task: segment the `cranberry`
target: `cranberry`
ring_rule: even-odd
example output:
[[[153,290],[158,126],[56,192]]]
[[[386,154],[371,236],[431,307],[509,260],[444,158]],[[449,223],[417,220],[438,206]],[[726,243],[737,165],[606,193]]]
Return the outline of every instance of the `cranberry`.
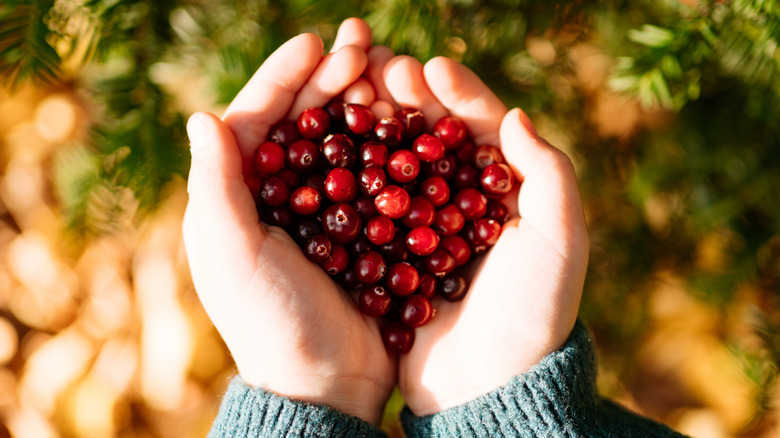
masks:
[[[502,198],[513,188],[513,174],[509,166],[501,163],[493,163],[483,169],[480,179],[480,183],[484,193],[491,198]]]
[[[301,139],[301,136],[297,128],[296,122],[284,120],[272,126],[269,131],[268,138],[269,140],[278,144],[283,147],[287,147],[295,141]]]
[[[287,148],[286,159],[287,166],[300,173],[304,173],[312,171],[316,169],[320,162],[320,155],[319,147],[314,143],[306,139],[302,139],[294,142]]]
[[[429,177],[434,176],[439,176],[448,180],[454,176],[456,168],[455,158],[451,155],[445,155],[445,156],[433,162],[426,163],[424,167],[425,175]]]
[[[466,220],[475,220],[481,218],[485,215],[487,207],[487,198],[479,191],[473,188],[465,188],[456,194],[453,202],[461,211]]]
[[[362,313],[368,316],[377,318],[386,314],[390,309],[392,300],[390,295],[385,290],[382,286],[373,286],[375,287],[364,288],[361,292],[358,299],[358,307]]]
[[[477,243],[488,246],[494,245],[497,241],[501,233],[501,225],[495,220],[487,218],[483,218],[475,221],[474,226],[475,239]]]
[[[332,245],[331,239],[326,234],[317,234],[308,240],[306,244],[304,253],[309,260],[315,263],[321,263],[327,260],[327,258],[331,255]]]
[[[349,256],[348,252],[344,246],[336,244],[334,244],[331,249],[330,256],[324,261],[320,263],[320,266],[331,276],[337,275],[345,270],[349,264]]]
[[[335,202],[348,202],[353,200],[358,194],[358,186],[354,175],[350,170],[338,167],[331,170],[325,179],[324,186],[325,195],[331,200]]]
[[[275,207],[283,206],[289,198],[290,190],[286,184],[281,179],[274,177],[270,177],[265,180],[262,185],[260,191],[259,196],[264,205]]]
[[[358,174],[359,186],[361,193],[370,196],[375,196],[386,187],[387,179],[385,172],[380,167],[370,167],[362,169]]]
[[[414,180],[418,175],[420,171],[420,163],[418,157],[412,151],[401,149],[394,152],[389,158],[387,165],[387,173],[390,178],[399,183],[405,183]]]
[[[429,299],[422,295],[415,294],[408,297],[404,302],[401,309],[401,321],[406,325],[413,328],[422,326],[431,320],[434,312],[433,307]]]
[[[351,255],[356,258],[365,253],[373,249],[373,245],[364,234],[359,234],[353,241],[348,243],[346,247]]]
[[[292,237],[302,246],[314,235],[322,233],[322,228],[319,221],[313,217],[303,217],[298,219],[294,226]]]
[[[400,322],[394,321],[385,325],[381,330],[382,339],[386,349],[391,354],[404,354],[411,350],[415,338],[414,329]]]
[[[366,141],[360,147],[360,160],[364,168],[365,167],[383,167],[387,163],[388,155],[388,148],[384,143],[373,141]]]
[[[412,294],[418,287],[420,278],[418,272],[413,266],[408,263],[403,262],[390,265],[384,282],[387,289],[393,294],[397,296],[404,296]]]
[[[263,221],[267,224],[280,227],[284,229],[288,229],[292,226],[294,218],[292,213],[286,205],[281,205],[283,206],[266,208],[263,211]]]
[[[283,168],[274,174],[273,176],[280,179],[291,189],[298,188],[301,184],[301,176],[293,170],[287,168]]]
[[[386,258],[386,260],[392,263],[399,263],[409,259],[409,251],[406,244],[406,238],[405,233],[396,232],[394,238],[390,242],[380,246],[378,249],[381,254]]]
[[[326,175],[319,172],[315,172],[310,174],[306,175],[303,181],[303,185],[310,187],[316,190],[323,196],[325,191],[325,181]]]
[[[453,272],[446,275],[440,280],[439,287],[439,295],[447,301],[454,302],[462,300],[468,292],[468,284],[463,276],[456,272]]]
[[[297,126],[300,133],[304,138],[315,140],[319,140],[325,137],[330,129],[331,122],[329,114],[322,108],[316,107],[305,109],[298,117],[297,120]]]
[[[259,207],[262,202],[260,198],[260,193],[264,180],[264,179],[256,175],[248,175],[243,179],[246,185],[257,205]]]
[[[437,281],[436,277],[432,274],[426,272],[421,275],[420,284],[418,288],[417,293],[430,299],[434,297],[437,291]]]
[[[377,194],[374,200],[375,207],[379,213],[392,219],[398,219],[404,216],[410,208],[411,201],[409,195],[406,190],[394,185],[388,185]]]
[[[489,200],[487,206],[486,213],[486,217],[496,220],[501,225],[505,224],[510,218],[509,211],[507,207],[503,202],[495,200]]]
[[[455,261],[453,256],[448,251],[440,247],[424,258],[425,269],[432,274],[443,275],[453,271],[455,267]]]
[[[395,117],[397,119],[401,122],[404,127],[405,138],[409,140],[416,138],[424,132],[425,128],[425,119],[423,113],[414,108],[404,108],[396,112]]]
[[[380,141],[384,143],[390,148],[397,148],[402,142],[404,138],[404,126],[399,120],[393,117],[383,117],[375,126],[374,131],[376,138]]]
[[[471,188],[475,188],[479,187],[479,180],[480,172],[474,167],[467,164],[456,169],[452,181],[453,184],[456,189]]]
[[[351,242],[359,235],[362,227],[362,222],[360,217],[356,210],[350,204],[342,203],[338,203],[326,208],[322,215],[322,225],[324,233],[328,235],[335,243],[344,244]]]
[[[463,214],[458,207],[452,204],[448,204],[441,209],[436,213],[433,228],[442,236],[448,236],[456,234],[464,227],[466,220]]]
[[[431,254],[437,247],[439,243],[439,236],[434,230],[428,227],[415,227],[407,233],[406,240],[407,247],[411,252],[420,256],[425,256]]]
[[[331,118],[332,126],[339,128],[345,123],[344,102],[340,98],[336,98],[327,103],[324,107],[325,110]]]
[[[357,280],[353,270],[348,267],[348,268],[343,271],[337,275],[335,279],[341,287],[347,291],[352,291],[356,289],[360,286],[359,282]]]
[[[465,141],[467,134],[467,128],[464,122],[460,119],[454,116],[446,116],[441,118],[434,124],[433,131],[435,136],[441,139],[447,150],[452,150],[457,148]]]
[[[426,179],[421,182],[418,188],[419,192],[429,200],[436,208],[444,205],[449,201],[450,195],[450,190],[449,186],[444,178],[440,176],[433,176]]]
[[[473,162],[476,167],[481,170],[494,163],[503,163],[504,159],[500,149],[494,146],[486,144],[478,146],[474,149]]]
[[[367,220],[365,230],[365,234],[370,242],[376,245],[383,245],[392,241],[395,235],[396,228],[392,220],[384,216],[375,216]]]
[[[451,235],[441,239],[439,246],[444,249],[452,255],[456,268],[465,264],[471,259],[471,248],[464,238],[458,235]]]
[[[359,256],[355,261],[353,266],[357,280],[361,283],[370,285],[376,283],[386,275],[387,271],[387,266],[385,261],[381,254],[375,251],[367,251]]]
[[[464,227],[461,233],[461,235],[465,240],[471,248],[472,254],[481,254],[487,251],[487,246],[482,243],[478,238],[476,234],[476,229],[473,222],[468,222]]]
[[[312,187],[307,186],[303,186],[295,189],[290,195],[289,202],[289,206],[293,213],[302,216],[310,215],[316,213],[319,209],[322,203],[322,196],[319,191]]]
[[[352,203],[353,206],[357,211],[363,220],[367,220],[372,217],[378,214],[374,205],[374,201],[372,197],[363,195],[359,195]]]
[[[411,198],[409,209],[402,219],[403,224],[410,228],[421,226],[430,226],[433,224],[436,214],[435,206],[425,197],[420,195]]]
[[[357,135],[364,135],[369,133],[374,128],[375,118],[373,114],[369,108],[360,104],[346,104],[344,107],[345,121],[348,128],[351,132]]]
[[[274,174],[284,167],[285,159],[285,153],[283,148],[277,143],[266,141],[260,145],[256,151],[253,164],[254,165],[254,169],[260,176],[268,176]]]
[[[428,134],[423,134],[416,138],[413,143],[412,148],[414,152],[421,161],[428,162],[434,162],[444,157],[445,149],[444,143],[438,138]]]
[[[454,156],[457,164],[462,165],[473,165],[474,161],[474,154],[476,146],[473,142],[467,139],[454,152]]]
[[[327,136],[322,143],[322,154],[327,161],[331,166],[336,167],[350,168],[354,165],[356,158],[355,146],[350,137],[344,134],[336,133]]]

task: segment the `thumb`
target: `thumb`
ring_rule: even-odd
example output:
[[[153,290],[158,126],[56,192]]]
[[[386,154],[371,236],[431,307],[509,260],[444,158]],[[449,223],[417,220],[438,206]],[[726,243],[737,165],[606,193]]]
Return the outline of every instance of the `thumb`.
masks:
[[[518,210],[522,221],[534,228],[553,244],[564,257],[587,254],[589,244],[584,214],[576,178],[574,166],[568,156],[539,137],[528,116],[518,108],[510,110],[504,117],[499,130],[501,149],[506,159],[522,183],[518,196]]]

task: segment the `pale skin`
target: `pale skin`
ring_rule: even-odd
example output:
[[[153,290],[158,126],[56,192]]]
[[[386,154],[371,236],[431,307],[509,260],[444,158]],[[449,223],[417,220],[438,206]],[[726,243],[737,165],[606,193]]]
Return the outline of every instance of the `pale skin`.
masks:
[[[371,47],[371,31],[363,21],[351,18],[343,23],[330,53],[324,56],[322,40],[311,34],[298,35],[281,47],[265,62],[220,118],[206,113],[194,114],[187,125],[193,155],[188,187],[190,198],[184,220],[184,238],[195,286],[204,307],[227,344],[245,383],[300,400],[327,405],[377,425],[393,387],[397,384],[409,408],[417,415],[431,414],[458,405],[496,389],[563,345],[576,320],[587,265],[589,241],[573,167],[567,156],[540,138],[525,113],[518,109],[509,110],[470,70],[451,60],[437,57],[424,64],[381,47]],[[349,297],[317,266],[308,261],[286,232],[260,223],[242,173],[271,125],[284,117],[293,119],[306,107],[321,106],[341,92],[350,100],[368,105],[381,116],[405,105],[421,108],[430,124],[448,113],[463,118],[476,142],[499,145],[523,186],[508,202],[519,216],[506,225],[498,242],[477,267],[467,297],[457,304],[436,300],[437,315],[429,324],[417,329],[413,350],[399,358],[385,352],[376,320],[362,316]]]

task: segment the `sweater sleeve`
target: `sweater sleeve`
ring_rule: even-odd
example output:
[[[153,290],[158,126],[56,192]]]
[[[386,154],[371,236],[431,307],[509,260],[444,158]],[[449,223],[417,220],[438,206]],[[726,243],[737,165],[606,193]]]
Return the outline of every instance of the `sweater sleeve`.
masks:
[[[285,397],[245,384],[238,375],[230,383],[222,401],[219,411],[209,434],[209,438],[289,437],[386,437],[385,433],[362,419],[342,413],[324,405],[311,404]]]
[[[582,323],[578,321],[568,341],[560,350],[550,354],[524,374],[514,377],[504,386],[464,404],[427,416],[417,417],[406,407],[401,414],[402,424],[408,438],[465,436],[485,437],[683,437],[666,426],[628,411],[616,404],[598,396],[596,388],[596,367],[595,352],[589,333]]]

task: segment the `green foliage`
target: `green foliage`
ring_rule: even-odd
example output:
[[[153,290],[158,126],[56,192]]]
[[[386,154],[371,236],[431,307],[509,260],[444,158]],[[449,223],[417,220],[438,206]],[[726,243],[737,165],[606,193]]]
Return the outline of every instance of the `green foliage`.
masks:
[[[49,43],[48,38],[51,32],[44,22],[44,16],[53,5],[53,1],[38,0],[32,1],[11,0],[0,4],[0,58],[0,74],[4,85],[18,86],[20,82],[28,78],[36,82],[51,82],[57,79],[61,72],[59,55]]]

